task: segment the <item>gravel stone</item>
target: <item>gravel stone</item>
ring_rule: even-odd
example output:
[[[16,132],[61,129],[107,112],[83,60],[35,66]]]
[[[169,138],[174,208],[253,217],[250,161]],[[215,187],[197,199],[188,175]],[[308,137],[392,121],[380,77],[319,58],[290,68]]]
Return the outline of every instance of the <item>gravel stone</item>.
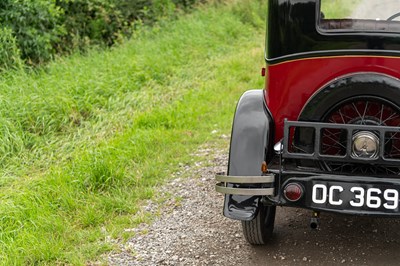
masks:
[[[205,148],[198,151],[195,156],[211,155],[211,159],[206,163],[197,162],[190,166],[180,163],[181,171],[175,174],[176,178],[160,189],[160,193],[167,193],[182,199],[179,204],[175,204],[174,199],[170,199],[162,206],[157,206],[154,202],[150,202],[144,207],[144,211],[161,212],[158,218],[150,225],[144,224],[135,230],[136,236],[120,246],[121,252],[108,255],[108,264],[113,265],[226,265],[231,263],[220,254],[233,252],[237,254],[244,253],[240,256],[231,258],[232,263],[245,263],[247,256],[246,251],[240,248],[247,245],[241,234],[240,224],[222,216],[223,196],[215,192],[214,174],[225,171],[228,158],[226,153]],[[185,178],[189,173],[191,178]]]
[[[159,194],[168,199],[162,203],[147,201],[143,206],[143,211],[154,213],[155,219],[151,224],[143,224],[136,228],[129,228],[125,230],[136,234],[126,242],[106,238],[120,246],[119,252],[109,254],[104,258],[109,265],[233,265],[269,265],[335,265],[339,264],[360,265],[398,265],[400,244],[400,219],[389,219],[340,215],[329,213],[321,213],[320,229],[312,231],[309,227],[311,212],[303,209],[277,207],[274,236],[270,243],[265,246],[251,246],[244,240],[240,222],[226,218],[222,215],[223,197],[215,191],[215,174],[226,171],[226,165],[228,160],[227,149],[223,151],[210,147],[197,150],[193,155],[194,161],[189,165],[181,163],[179,170],[171,181],[159,188]],[[208,160],[195,164],[197,156],[206,156]]]

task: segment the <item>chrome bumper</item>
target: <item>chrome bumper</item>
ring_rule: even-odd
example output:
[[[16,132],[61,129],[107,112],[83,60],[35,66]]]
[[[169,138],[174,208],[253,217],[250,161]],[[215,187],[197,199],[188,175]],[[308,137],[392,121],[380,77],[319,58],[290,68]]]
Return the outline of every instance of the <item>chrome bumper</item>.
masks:
[[[272,174],[268,174],[264,176],[229,176],[218,174],[215,177],[218,182],[215,187],[217,192],[224,194],[236,195],[251,196],[273,196],[275,191],[274,192],[274,188],[246,188],[228,187],[228,183],[235,185],[244,185],[257,184],[261,187],[268,185],[269,187],[273,186],[276,177]]]

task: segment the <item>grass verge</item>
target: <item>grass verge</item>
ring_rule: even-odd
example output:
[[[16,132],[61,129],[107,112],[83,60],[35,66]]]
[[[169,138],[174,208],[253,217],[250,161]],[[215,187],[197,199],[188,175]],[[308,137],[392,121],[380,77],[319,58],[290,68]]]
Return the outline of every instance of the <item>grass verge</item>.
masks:
[[[1,155],[1,185],[0,262],[5,265],[67,264],[82,265],[115,247],[106,240],[112,237],[130,237],[124,230],[152,218],[139,211],[141,202],[154,196],[158,186],[169,179],[180,163],[191,163],[190,154],[205,142],[219,142],[211,133],[215,129],[228,135],[236,102],[246,89],[262,87],[263,80],[258,74],[263,62],[263,29],[261,16],[266,7],[261,1],[249,1],[211,4],[174,22],[163,22],[152,29],[144,31],[134,39],[110,51],[94,51],[85,57],[77,55],[67,59],[61,59],[35,73],[16,72],[5,75],[0,83]]]

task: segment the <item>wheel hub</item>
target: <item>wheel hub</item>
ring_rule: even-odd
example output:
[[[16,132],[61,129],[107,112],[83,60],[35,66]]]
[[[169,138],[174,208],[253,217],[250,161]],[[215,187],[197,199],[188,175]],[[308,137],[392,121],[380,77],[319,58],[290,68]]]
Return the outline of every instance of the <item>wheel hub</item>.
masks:
[[[361,131],[354,134],[352,140],[352,157],[356,158],[367,159],[375,159],[378,157],[379,149],[379,139],[377,135],[371,132],[367,131]]]

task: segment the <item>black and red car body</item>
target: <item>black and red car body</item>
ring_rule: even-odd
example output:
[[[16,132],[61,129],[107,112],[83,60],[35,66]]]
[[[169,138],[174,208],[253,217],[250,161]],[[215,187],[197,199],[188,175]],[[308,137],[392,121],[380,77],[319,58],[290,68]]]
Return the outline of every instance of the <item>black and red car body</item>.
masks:
[[[268,0],[265,89],[244,92],[238,103],[233,123],[227,175],[217,174],[217,191],[225,194],[224,216],[241,221],[245,238],[252,244],[265,244],[271,237],[274,226],[276,205],[312,209],[311,227],[316,227],[319,213],[324,211],[356,215],[385,216],[400,216],[400,22],[396,20],[400,15],[393,10],[391,16],[383,19],[363,18],[330,18],[325,15],[322,5],[325,0]]]

